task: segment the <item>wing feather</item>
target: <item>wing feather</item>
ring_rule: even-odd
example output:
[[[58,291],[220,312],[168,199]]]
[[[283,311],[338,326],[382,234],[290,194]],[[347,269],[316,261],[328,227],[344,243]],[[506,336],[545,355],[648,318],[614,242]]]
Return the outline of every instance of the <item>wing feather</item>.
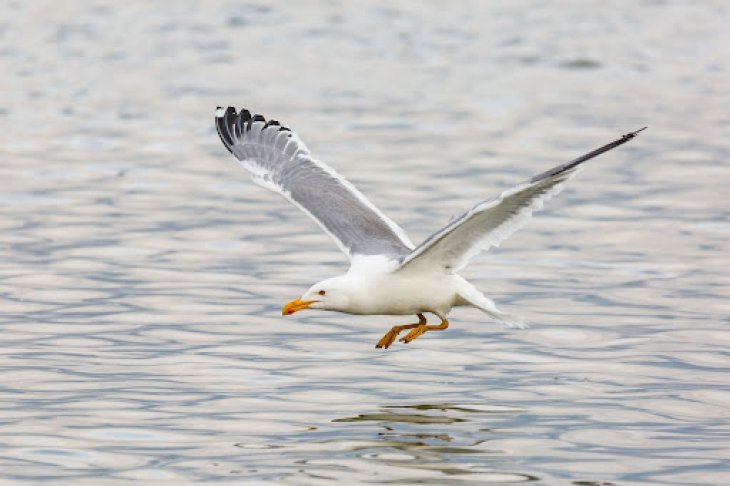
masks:
[[[351,259],[358,255],[386,255],[400,260],[411,251],[414,246],[401,228],[383,214],[350,183],[327,165],[312,158],[308,149],[295,133],[275,120],[267,120],[262,116],[242,109],[238,114],[233,106],[225,109],[219,107],[215,114],[216,126],[221,140],[226,147],[251,174],[255,182],[283,196],[315,220],[323,229]]]
[[[572,161],[555,167],[527,181],[501,193],[497,198],[480,203],[431,236],[403,259],[399,270],[419,265],[440,267],[447,271],[457,271],[465,266],[472,257],[481,252],[498,245],[516,231],[524,226],[534,212],[542,207],[544,203],[560,192],[566,182],[576,174],[584,162],[633,139],[644,127]]]

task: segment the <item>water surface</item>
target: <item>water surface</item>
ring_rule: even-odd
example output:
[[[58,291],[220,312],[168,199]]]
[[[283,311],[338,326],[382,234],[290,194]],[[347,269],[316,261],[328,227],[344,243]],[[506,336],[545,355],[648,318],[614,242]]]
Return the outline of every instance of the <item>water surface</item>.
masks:
[[[455,2],[449,6],[416,2],[158,2],[8,2],[1,8],[0,185],[0,483],[159,483],[352,484],[722,484],[730,481],[729,274],[730,239],[729,8],[725,2],[612,2],[610,7],[577,2]],[[503,329],[475,310],[456,309],[449,329],[382,352],[372,346],[400,318],[351,316],[310,312],[282,319],[279,308],[314,282],[346,270],[347,261],[306,216],[250,182],[218,141],[211,121],[216,105],[246,106],[291,125],[319,157],[336,167],[419,242],[461,211],[511,185],[647,124],[650,128],[634,141],[593,161],[549,207],[497,250],[477,258],[463,274],[510,312],[524,316],[533,326],[525,331]]]

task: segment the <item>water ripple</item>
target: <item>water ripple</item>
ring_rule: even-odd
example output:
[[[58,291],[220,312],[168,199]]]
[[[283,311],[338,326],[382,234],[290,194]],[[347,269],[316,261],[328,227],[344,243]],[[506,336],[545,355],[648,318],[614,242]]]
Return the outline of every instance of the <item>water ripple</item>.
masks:
[[[620,2],[606,6],[576,2],[477,2],[449,5],[397,2],[342,2],[324,6],[250,1],[174,3],[58,1],[41,11],[30,1],[2,5],[0,61],[6,85],[0,96],[1,133],[0,248],[0,483],[33,484],[50,480],[88,484],[151,483],[360,484],[727,484],[730,443],[728,217],[726,206],[730,154],[727,81],[728,11],[724,2]],[[220,145],[211,122],[213,106],[243,103],[295,127],[312,150],[355,183],[418,241],[478,201],[632,128],[650,125],[638,140],[595,161],[525,229],[495,251],[477,258],[464,274],[505,308],[532,323],[526,331],[504,330],[475,310],[455,309],[449,330],[383,351],[373,345],[400,318],[314,313],[282,319],[280,307],[318,280],[345,270],[348,262],[312,222],[251,182]]]

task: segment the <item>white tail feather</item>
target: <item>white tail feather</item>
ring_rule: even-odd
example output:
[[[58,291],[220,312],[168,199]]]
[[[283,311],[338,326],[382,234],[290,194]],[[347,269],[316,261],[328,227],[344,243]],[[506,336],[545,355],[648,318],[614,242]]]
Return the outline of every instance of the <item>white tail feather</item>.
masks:
[[[458,289],[458,293],[460,298],[467,303],[479,309],[497,321],[510,328],[516,328],[523,329],[529,327],[527,323],[520,317],[500,311],[496,306],[492,300],[485,296],[471,284],[463,278]]]
[[[501,323],[507,327],[512,328],[524,329],[529,327],[529,325],[525,320],[518,316],[500,311],[496,309],[487,309],[480,306],[476,305],[474,306],[478,308],[484,312],[488,315]]]

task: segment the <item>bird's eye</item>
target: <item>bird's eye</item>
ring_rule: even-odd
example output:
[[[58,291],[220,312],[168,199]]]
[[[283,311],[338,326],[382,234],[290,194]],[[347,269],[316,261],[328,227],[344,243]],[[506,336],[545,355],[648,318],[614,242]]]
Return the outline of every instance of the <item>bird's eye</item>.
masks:
[[[324,296],[326,294],[325,290],[321,290],[317,293],[321,296]]]

